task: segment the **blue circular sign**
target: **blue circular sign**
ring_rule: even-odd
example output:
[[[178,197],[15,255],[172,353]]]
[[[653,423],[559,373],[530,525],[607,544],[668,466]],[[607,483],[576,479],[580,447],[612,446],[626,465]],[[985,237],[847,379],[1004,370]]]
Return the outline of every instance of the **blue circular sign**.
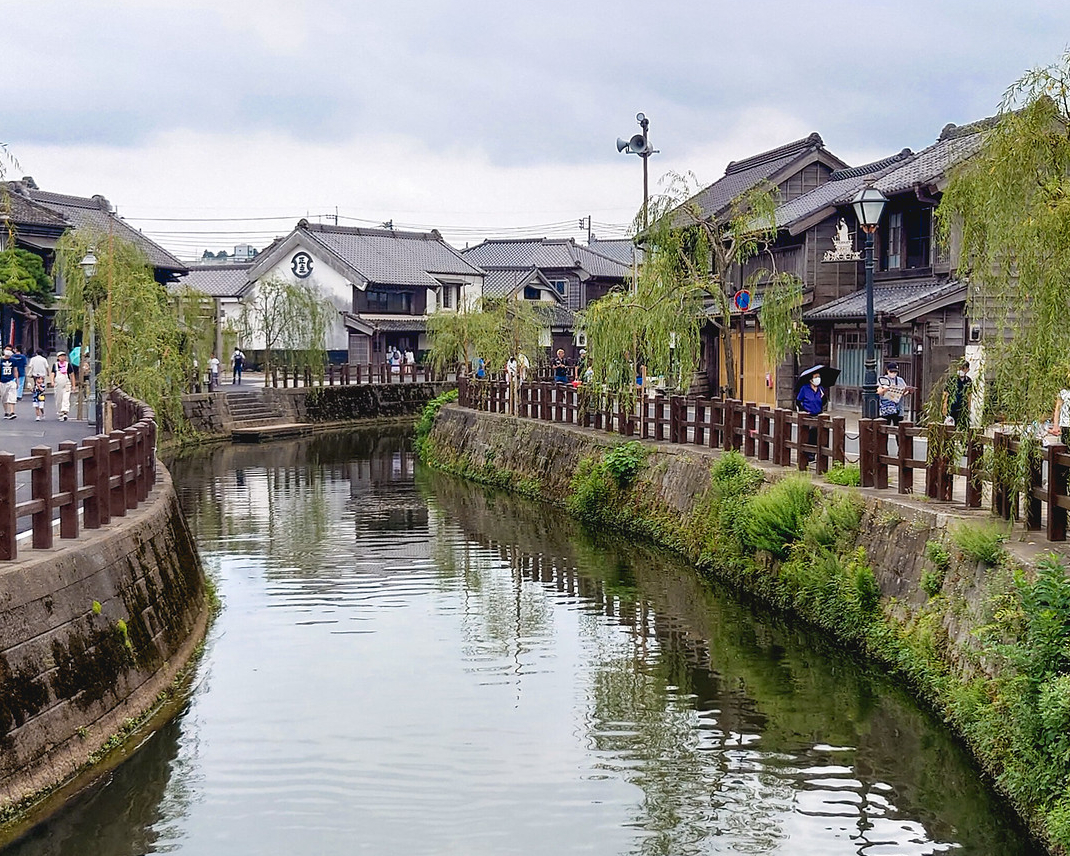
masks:
[[[751,292],[745,289],[741,289],[735,293],[733,300],[735,306],[739,311],[744,312],[748,310],[751,302]]]

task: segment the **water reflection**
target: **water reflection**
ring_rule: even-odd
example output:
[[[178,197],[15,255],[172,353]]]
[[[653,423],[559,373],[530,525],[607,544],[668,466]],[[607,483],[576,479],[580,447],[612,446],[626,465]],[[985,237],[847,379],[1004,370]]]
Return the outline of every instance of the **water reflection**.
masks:
[[[78,805],[6,853],[123,856],[144,852],[239,853],[687,854],[729,852],[812,854],[1030,854],[1029,846],[952,741],[906,698],[818,640],[728,596],[664,554],[583,530],[550,509],[419,469],[403,436],[359,433],[263,447],[224,447],[171,464],[183,505],[225,602],[188,710]]]

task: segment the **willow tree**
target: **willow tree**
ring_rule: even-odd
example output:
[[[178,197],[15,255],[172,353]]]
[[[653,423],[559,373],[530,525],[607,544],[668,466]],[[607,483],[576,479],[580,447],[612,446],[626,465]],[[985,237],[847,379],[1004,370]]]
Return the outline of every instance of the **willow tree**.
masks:
[[[969,275],[968,309],[972,318],[984,321],[992,334],[985,339],[986,409],[1020,425],[1050,417],[1057,392],[1068,384],[1070,372],[1070,50],[1055,64],[1029,71],[1006,91],[991,129],[985,135],[979,152],[954,170],[938,211],[941,237],[960,248],[959,270]]]
[[[429,315],[427,329],[430,345],[430,360],[437,370],[457,368],[482,358],[490,371],[500,370],[509,357],[525,354],[530,360],[540,347],[540,340],[548,329],[550,320],[535,302],[508,298],[485,298],[465,303],[456,312],[440,311]]]
[[[165,287],[155,281],[152,266],[136,246],[116,236],[81,230],[66,233],[57,244],[58,266],[65,285],[64,303],[56,321],[69,337],[86,341],[91,312],[96,327],[98,379],[104,389],[116,386],[151,405],[164,429],[179,431],[185,426],[181,401],[192,359],[181,347],[182,335]],[[80,264],[91,248],[97,259],[94,273],[88,280]]]
[[[240,324],[244,337],[264,342],[264,371],[270,373],[274,353],[281,351],[287,352],[301,364],[322,366],[326,358],[327,335],[337,316],[337,309],[329,299],[325,298],[317,287],[310,283],[297,283],[277,277],[270,277],[258,283],[251,300],[243,305]]]
[[[667,377],[676,386],[686,390],[700,362],[699,330],[706,319],[716,326],[724,355],[729,396],[736,396],[735,358],[731,342],[732,298],[735,292],[733,273],[749,261],[763,257],[768,266],[758,265],[745,284],[764,289],[764,302],[759,317],[766,334],[766,348],[771,362],[779,362],[789,351],[798,351],[807,338],[799,317],[802,304],[802,282],[793,275],[777,271],[771,248],[776,239],[776,189],[761,185],[734,199],[727,215],[716,219],[705,216],[695,201],[698,185],[693,176],[668,175],[666,191],[650,202],[652,225],[641,234],[646,256],[632,291],[611,294],[595,302],[580,314],[579,327],[587,334],[596,380],[622,393],[634,387],[634,380],[644,366],[647,374]]]

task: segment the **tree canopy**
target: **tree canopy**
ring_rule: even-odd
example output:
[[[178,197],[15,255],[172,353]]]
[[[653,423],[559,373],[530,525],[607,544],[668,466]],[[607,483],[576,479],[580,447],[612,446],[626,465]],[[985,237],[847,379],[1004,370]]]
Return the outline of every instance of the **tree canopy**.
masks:
[[[163,428],[174,431],[185,426],[181,401],[192,362],[192,355],[181,346],[184,338],[166,289],[154,280],[152,267],[138,248],[116,236],[80,230],[66,233],[57,244],[57,264],[66,286],[63,306],[57,318],[58,325],[71,337],[87,341],[90,311],[94,314],[100,371],[98,385],[105,389],[116,386],[153,407]],[[88,280],[80,265],[90,248],[97,258],[96,270]]]
[[[736,375],[730,339],[734,288],[732,270],[761,255],[769,261],[748,277],[747,286],[763,289],[763,304],[758,317],[766,333],[766,348],[774,363],[791,351],[797,351],[806,340],[806,329],[798,322],[802,301],[802,282],[795,276],[777,271],[770,249],[776,238],[776,189],[761,185],[735,199],[726,215],[715,219],[704,214],[695,201],[698,185],[693,176],[668,175],[665,191],[650,201],[651,226],[640,234],[646,257],[631,291],[611,294],[591,304],[579,317],[579,327],[586,332],[596,381],[623,392],[631,388],[642,365],[649,375],[662,376],[673,386],[686,390],[700,361],[699,329],[707,319],[717,327],[725,358],[729,395],[736,395]]]
[[[500,370],[509,357],[524,353],[532,360],[539,348],[540,336],[550,322],[531,301],[486,297],[473,301],[466,301],[455,312],[437,311],[428,317],[427,330],[430,342],[430,361],[437,371],[455,369],[481,358],[489,371]]]
[[[304,365],[323,365],[328,333],[337,315],[337,309],[314,284],[293,282],[279,277],[270,277],[257,283],[252,299],[243,305],[241,324],[243,335],[248,338],[259,338],[264,344],[265,371],[270,371],[274,354],[283,350]]]
[[[28,297],[45,306],[51,305],[54,294],[52,278],[46,273],[41,257],[30,251],[13,247],[0,252],[0,303],[15,304]]]
[[[990,413],[1003,415],[1008,421],[1024,424],[1051,414],[1057,390],[1070,386],[1070,50],[1058,63],[1029,71],[1007,90],[990,130],[986,132],[980,151],[954,170],[938,211],[943,239],[960,243],[960,271],[969,274],[969,313],[972,318],[985,321],[990,333],[986,338],[986,404]]]

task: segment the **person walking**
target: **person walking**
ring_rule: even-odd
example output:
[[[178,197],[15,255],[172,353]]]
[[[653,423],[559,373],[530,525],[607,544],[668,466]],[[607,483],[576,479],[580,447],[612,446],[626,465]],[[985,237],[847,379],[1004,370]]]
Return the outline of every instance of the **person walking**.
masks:
[[[220,377],[220,361],[213,352],[208,362],[209,370],[209,392],[218,389]]]
[[[26,380],[27,358],[23,352],[20,345],[12,345],[12,360],[15,365],[18,375],[17,400],[21,401],[23,397]]]
[[[241,384],[242,380],[242,375],[245,359],[245,355],[240,349],[236,347],[232,356],[232,384]]]
[[[3,350],[2,360],[0,358],[0,396],[3,404],[4,414],[4,419],[14,419],[18,417],[15,411],[17,396],[19,372],[13,359],[13,349],[8,347]]]
[[[52,370],[52,382],[55,392],[55,403],[57,414],[57,419],[61,421],[67,421],[70,404],[71,384],[71,378],[72,368],[66,353],[61,351],[57,355]]]
[[[820,372],[813,372],[809,377],[807,382],[800,388],[795,400],[799,410],[812,416],[818,416],[824,411],[827,401],[827,391],[821,384]],[[808,429],[808,437],[807,441],[809,445],[816,446],[818,439],[818,428],[811,425]],[[817,456],[812,452],[806,452],[808,462],[813,462]]]
[[[949,378],[946,385],[942,400],[942,414],[945,418],[945,424],[952,425],[958,430],[964,430],[969,427],[971,398],[972,392],[972,380],[969,376],[970,363],[964,359],[959,365],[956,375]]]
[[[559,348],[551,363],[553,370],[553,377],[554,383],[560,384],[564,384],[568,382],[569,369],[570,367],[563,349]]]
[[[48,380],[49,370],[48,363],[42,351],[38,349],[28,362],[27,371],[35,413],[35,420],[40,421],[44,419],[45,413],[45,390]]]
[[[898,363],[889,361],[886,366],[886,373],[879,378],[876,391],[879,397],[878,406],[878,415],[887,420],[889,424],[897,426],[903,417],[902,401],[903,397],[909,394],[910,388],[898,372]]]

